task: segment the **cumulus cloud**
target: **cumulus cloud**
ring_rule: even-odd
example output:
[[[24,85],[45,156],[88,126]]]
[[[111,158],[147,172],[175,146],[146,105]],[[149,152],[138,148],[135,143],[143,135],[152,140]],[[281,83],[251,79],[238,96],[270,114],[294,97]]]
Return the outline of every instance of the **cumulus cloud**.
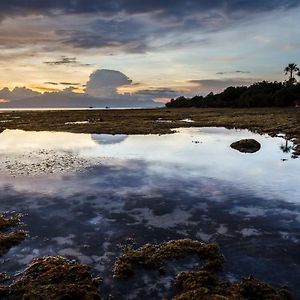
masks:
[[[119,71],[103,69],[95,71],[91,74],[89,79],[86,85],[86,94],[96,97],[109,97],[120,96],[117,92],[118,88],[126,85],[130,85],[133,81],[127,77],[127,76]]]
[[[28,98],[33,97],[40,95],[41,94],[30,89],[23,87],[16,87],[12,90],[7,89],[9,88],[4,88],[1,90],[0,91],[0,98],[6,100],[13,101],[20,100]]]
[[[145,90],[135,94],[119,94],[117,89],[123,86],[134,85],[131,79],[121,72],[114,70],[100,69],[91,74],[87,83],[85,93],[80,93],[76,92],[76,84],[64,82],[46,82],[50,85],[64,85],[71,84],[62,90],[55,90],[51,92],[40,93],[26,88],[18,88],[18,87],[11,91],[7,88],[0,90],[1,107],[90,107],[88,106],[103,107],[107,106],[114,107],[153,107],[159,105],[154,101],[158,96],[171,94],[173,90],[163,89],[153,89]]]

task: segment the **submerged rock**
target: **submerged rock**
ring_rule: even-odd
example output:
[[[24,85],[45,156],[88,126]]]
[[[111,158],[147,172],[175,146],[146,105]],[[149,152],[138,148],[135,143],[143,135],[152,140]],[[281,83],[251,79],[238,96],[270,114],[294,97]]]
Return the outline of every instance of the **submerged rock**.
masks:
[[[10,250],[10,248],[17,245],[23,241],[26,237],[27,236],[25,231],[21,229],[18,228],[20,224],[21,215],[17,214],[10,217],[6,217],[5,215],[0,215],[0,257]]]
[[[238,282],[229,282],[222,277],[217,273],[223,268],[224,259],[217,245],[215,244],[207,244],[194,240],[185,239],[181,240],[174,240],[160,244],[147,244],[135,250],[130,245],[123,248],[124,253],[116,261],[114,269],[115,278],[123,279],[134,274],[134,268],[139,267],[143,267],[146,269],[157,269],[161,277],[166,273],[161,271],[168,259],[181,258],[191,254],[198,254],[199,259],[203,261],[203,265],[196,271],[188,271],[179,273],[175,280],[175,284],[178,294],[173,297],[173,300],[234,300],[266,300],[270,299],[277,300],[292,300],[293,298],[289,291],[283,288],[276,289],[267,284],[252,277],[245,278]]]
[[[206,269],[215,270],[222,268],[223,262],[223,257],[220,253],[218,246],[215,244],[206,244],[199,241],[187,239],[180,240],[173,240],[160,244],[147,244],[135,250],[130,244],[123,248],[124,253],[116,260],[114,268],[114,276],[117,278],[125,278],[134,274],[134,269],[137,267],[143,267],[147,269],[156,269],[161,273],[167,260],[177,258],[182,258],[192,254],[197,254],[199,258],[204,261],[204,263],[201,269],[206,270]]]
[[[66,259],[59,256],[52,257],[38,258],[32,261],[28,268],[9,286],[4,285],[0,285],[0,299],[14,300],[19,299],[26,299],[30,300],[41,299],[47,299],[52,300],[56,299],[89,300],[96,300],[101,299],[100,292],[98,288],[99,280],[92,277],[89,271],[89,267]]]
[[[242,139],[242,140],[235,142],[231,144],[231,148],[232,148],[239,151],[243,153],[254,153],[260,150],[261,146],[261,144],[257,141],[253,139]]]

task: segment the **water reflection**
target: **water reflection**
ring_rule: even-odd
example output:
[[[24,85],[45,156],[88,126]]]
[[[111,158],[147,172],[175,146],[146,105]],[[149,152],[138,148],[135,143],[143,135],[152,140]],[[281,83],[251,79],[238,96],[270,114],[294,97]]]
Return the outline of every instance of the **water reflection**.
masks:
[[[3,259],[1,268],[13,272],[20,270],[34,257],[44,255],[62,255],[77,259],[92,266],[95,273],[100,273],[105,277],[103,290],[107,294],[112,293],[116,299],[150,299],[170,296],[169,288],[172,284],[172,274],[191,265],[190,261],[170,265],[164,278],[159,278],[154,274],[138,274],[134,279],[124,284],[113,281],[110,272],[115,256],[119,254],[118,244],[132,237],[139,245],[148,242],[160,242],[175,238],[192,238],[218,242],[227,259],[225,274],[232,279],[251,274],[277,285],[287,283],[299,294],[300,267],[299,245],[300,241],[299,160],[290,160],[284,163],[280,160],[288,156],[279,150],[283,139],[256,135],[248,132],[213,128],[182,129],[176,134],[161,136],[116,136],[61,133],[37,133],[17,131],[5,131],[0,136],[1,167],[5,169],[4,159],[12,160],[20,156],[28,157],[29,166],[40,151],[47,151],[41,159],[47,160],[50,153],[55,153],[57,160],[71,156],[82,161],[87,168],[79,168],[74,172],[44,172],[38,176],[26,176],[16,173],[14,177],[2,172],[0,186],[0,211],[15,210],[26,214],[24,221],[28,226],[30,238],[10,251]],[[262,149],[254,154],[243,154],[231,149],[229,144],[241,138],[256,138],[262,145]],[[33,168],[40,169],[35,163]]]

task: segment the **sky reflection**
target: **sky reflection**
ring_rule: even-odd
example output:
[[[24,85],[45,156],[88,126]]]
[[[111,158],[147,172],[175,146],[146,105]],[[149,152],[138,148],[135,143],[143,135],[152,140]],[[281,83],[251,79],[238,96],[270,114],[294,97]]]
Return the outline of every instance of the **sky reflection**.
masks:
[[[292,202],[298,202],[300,179],[298,175],[300,164],[299,160],[292,160],[289,153],[283,153],[279,147],[284,143],[284,138],[271,138],[266,135],[261,136],[245,130],[229,130],[222,128],[189,128],[178,130],[176,134],[159,136],[155,135],[141,136],[111,135],[103,134],[97,135],[45,132],[26,132],[18,130],[6,130],[0,136],[0,167],[5,173],[9,161],[9,169],[19,168],[13,173],[17,177],[20,166],[14,163],[23,161],[27,166],[25,175],[39,172],[41,161],[49,159],[53,154],[58,165],[54,165],[51,171],[50,181],[63,173],[64,165],[69,161],[63,158],[70,156],[74,162],[74,169],[80,169],[79,165],[85,164],[90,167],[98,164],[119,165],[130,164],[132,160],[141,160],[148,163],[147,172],[159,176],[176,177],[181,178],[198,177],[213,178],[233,183],[238,187],[242,187],[269,198],[277,198]],[[230,148],[230,143],[243,138],[254,138],[262,144],[262,148],[257,154],[243,154]],[[39,163],[32,165],[32,160],[36,160],[39,155]],[[50,175],[45,167],[44,175]]]
[[[275,285],[288,284],[295,293],[300,293],[298,283],[300,279],[299,266],[300,222],[299,187],[299,160],[293,160],[279,150],[283,139],[256,135],[244,130],[240,131],[213,128],[181,129],[173,135],[127,136],[92,135],[63,133],[44,133],[13,131],[5,131],[0,136],[1,171],[0,184],[0,211],[14,210],[25,214],[24,218],[30,237],[3,257],[1,268],[11,273],[22,270],[32,258],[44,255],[63,255],[91,265],[95,273],[105,277],[103,289],[106,294],[111,293],[118,299],[139,299],[168,298],[174,292],[171,288],[173,275],[180,270],[189,269],[194,265],[193,261],[184,261],[168,266],[167,276],[158,280],[154,273],[139,274],[132,280],[123,284],[112,279],[111,268],[115,258],[120,252],[118,244],[125,242],[127,238],[133,238],[138,245],[148,242],[160,242],[176,238],[190,238],[218,242],[226,258],[225,277],[236,278],[252,274]],[[255,137],[262,145],[262,149],[254,154],[242,154],[230,148],[230,144],[238,139]],[[37,156],[43,166],[54,156],[57,164],[39,174],[40,165],[32,162]],[[22,166],[18,165],[12,176],[6,166],[13,166],[21,155],[27,159]],[[75,170],[69,166],[64,170],[65,163],[71,158],[77,162]],[[31,176],[24,174],[22,168],[30,171]],[[290,159],[283,163],[282,158]]]

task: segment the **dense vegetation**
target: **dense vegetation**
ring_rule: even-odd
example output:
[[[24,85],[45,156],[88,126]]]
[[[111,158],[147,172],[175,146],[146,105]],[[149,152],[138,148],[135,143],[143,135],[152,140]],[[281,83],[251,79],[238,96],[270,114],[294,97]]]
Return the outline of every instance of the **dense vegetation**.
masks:
[[[289,79],[284,82],[270,82],[264,81],[255,83],[250,86],[228,87],[222,92],[218,94],[209,93],[207,96],[196,96],[192,98],[187,98],[183,96],[176,99],[173,99],[165,105],[168,107],[235,107],[239,108],[250,107],[282,107],[295,106],[296,102],[300,102],[300,83],[298,83],[294,77],[294,72],[300,77],[300,71],[296,64],[289,64],[284,71],[289,75]]]

